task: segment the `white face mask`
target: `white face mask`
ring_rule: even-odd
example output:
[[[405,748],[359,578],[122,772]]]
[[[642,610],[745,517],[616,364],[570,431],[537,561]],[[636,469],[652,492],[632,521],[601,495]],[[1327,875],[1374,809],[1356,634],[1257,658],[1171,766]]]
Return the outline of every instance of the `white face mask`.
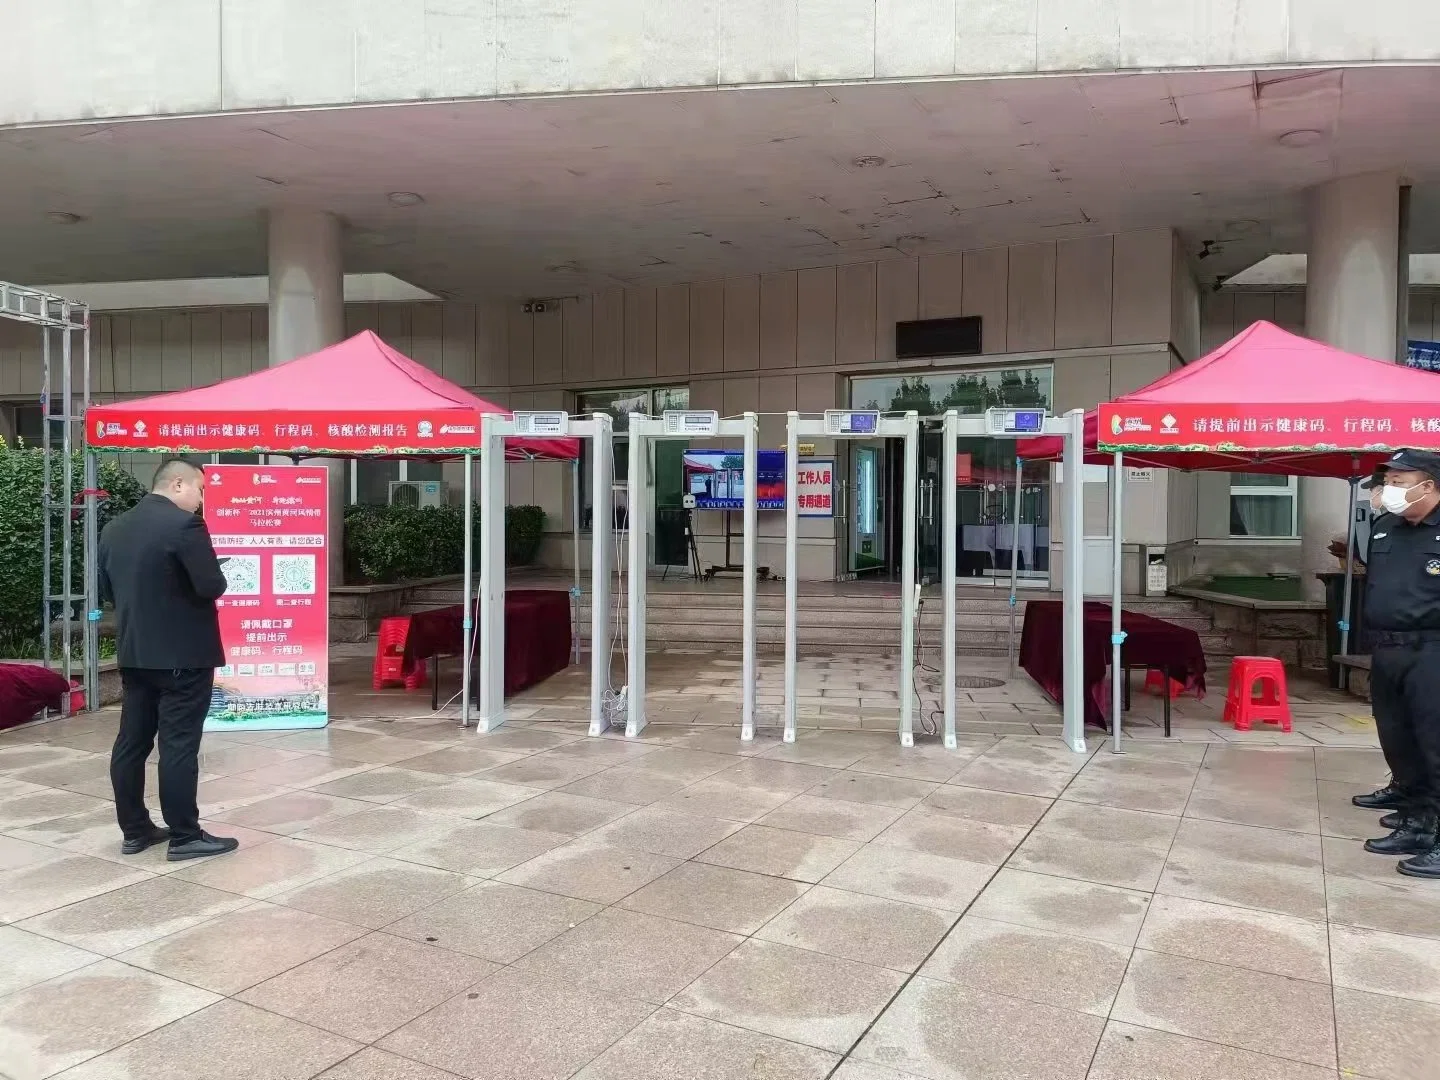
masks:
[[[1389,513],[1398,515],[1403,513],[1410,507],[1410,502],[1407,497],[1408,488],[1386,484],[1382,489],[1380,497],[1382,507]]]

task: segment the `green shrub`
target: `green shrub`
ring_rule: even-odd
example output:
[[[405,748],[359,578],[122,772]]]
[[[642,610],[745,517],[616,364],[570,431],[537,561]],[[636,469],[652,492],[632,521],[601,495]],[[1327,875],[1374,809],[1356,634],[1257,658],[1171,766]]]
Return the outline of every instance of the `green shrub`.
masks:
[[[41,639],[43,588],[43,509],[44,453],[40,448],[0,444],[0,568],[0,637],[8,640]],[[110,496],[98,509],[101,529],[110,519],[135,505],[145,493],[145,487],[128,472],[101,457],[99,471],[99,484]],[[61,514],[52,518],[52,594],[63,592]],[[77,593],[84,590],[84,554],[80,528],[75,528],[72,556],[72,587]],[[51,457],[52,498],[62,499],[64,457],[58,452]],[[83,454],[74,454],[74,488],[77,493],[84,488]]]
[[[464,509],[455,507],[356,506],[346,509],[344,550],[346,581],[354,583],[385,584],[457,574],[463,572]],[[526,565],[534,562],[543,538],[544,510],[535,506],[507,506],[506,511],[507,564]],[[475,560],[479,558],[479,508],[475,512]]]

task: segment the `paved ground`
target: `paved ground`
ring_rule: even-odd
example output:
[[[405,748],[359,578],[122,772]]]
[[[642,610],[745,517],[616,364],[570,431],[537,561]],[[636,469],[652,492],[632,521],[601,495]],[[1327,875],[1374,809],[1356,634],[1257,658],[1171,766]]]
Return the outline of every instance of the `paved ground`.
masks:
[[[1056,722],[1024,682],[970,698],[959,752],[924,743],[904,752],[882,731],[807,729],[792,747],[767,734],[749,747],[696,711],[688,723],[650,727],[643,742],[584,738],[559,680],[493,736],[462,733],[449,719],[412,718],[424,695],[349,693],[344,720],[323,731],[206,737],[201,796],[212,829],[241,837],[240,853],[197,865],[119,856],[105,769],[113,712],[0,734],[0,1075],[15,1078],[434,1080],[689,1080],[1023,1080],[1431,1080],[1440,1075],[1440,886],[1409,882],[1359,846],[1377,817],[1349,807],[1349,795],[1385,779],[1363,705],[1297,687],[1297,732],[1248,735],[1283,746],[1244,746],[1215,721],[1216,698],[1181,704],[1175,741],[1138,720],[1129,753],[1073,755],[1031,726]]]

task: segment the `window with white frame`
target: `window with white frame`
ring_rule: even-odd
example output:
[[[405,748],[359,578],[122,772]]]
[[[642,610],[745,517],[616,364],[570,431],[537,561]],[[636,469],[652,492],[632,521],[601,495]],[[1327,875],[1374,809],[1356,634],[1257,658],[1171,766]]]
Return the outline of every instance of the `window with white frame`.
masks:
[[[1289,539],[1298,536],[1297,503],[1297,482],[1295,477],[1252,473],[1232,473],[1230,485],[1230,536],[1237,537],[1272,539],[1277,538]]]
[[[682,410],[688,407],[689,387],[617,389],[579,392],[576,396],[575,415],[586,416],[598,412],[611,414],[613,428],[613,468],[616,481],[622,485],[627,481],[629,460],[628,415],[631,411],[656,417],[667,410]],[[686,443],[664,441],[656,445],[654,459],[657,510],[680,505],[683,483],[681,461]],[[582,528],[590,529],[592,506],[589,439],[581,439],[580,473]],[[617,524],[623,520],[625,511],[618,505],[615,510]]]
[[[401,481],[427,481],[443,479],[443,466],[441,462],[423,458],[357,458],[350,461],[349,503],[382,506],[389,504],[391,483]]]

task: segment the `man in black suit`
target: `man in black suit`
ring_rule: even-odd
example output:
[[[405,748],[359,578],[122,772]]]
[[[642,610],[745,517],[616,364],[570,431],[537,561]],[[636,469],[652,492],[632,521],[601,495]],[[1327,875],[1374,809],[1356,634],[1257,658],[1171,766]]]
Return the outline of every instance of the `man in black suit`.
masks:
[[[166,460],[156,472],[150,494],[107,526],[100,540],[98,564],[101,596],[114,604],[117,626],[117,657],[123,684],[122,714],[110,765],[118,822],[124,837],[121,853],[131,855],[168,840],[168,861],[179,861],[232,852],[239,842],[212,836],[201,829],[197,804],[198,756],[216,668],[225,662],[215,601],[225,593],[227,583],[199,510],[203,503],[204,473],[183,459]],[[144,802],[144,767],[159,736],[159,798],[168,829],[156,827]]]

